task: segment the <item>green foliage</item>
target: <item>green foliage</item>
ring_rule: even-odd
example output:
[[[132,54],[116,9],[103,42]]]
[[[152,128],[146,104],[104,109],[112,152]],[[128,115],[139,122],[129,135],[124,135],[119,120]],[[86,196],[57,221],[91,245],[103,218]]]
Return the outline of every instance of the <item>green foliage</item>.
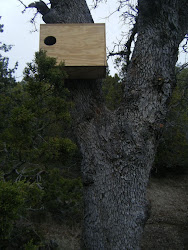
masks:
[[[14,69],[9,69],[8,64],[9,66],[9,58],[5,57],[3,57],[1,53],[0,54],[0,91],[2,91],[2,89],[7,87],[7,85],[14,84],[15,82],[15,78],[14,80],[13,74],[15,71],[18,65],[16,62]],[[2,42],[0,42],[0,52],[2,51],[3,52],[8,52],[11,48],[12,46],[10,45],[2,44]],[[2,34],[4,25],[0,24],[0,34],[1,32]],[[0,18],[1,20],[1,16]]]
[[[38,250],[39,249],[39,245],[35,245],[33,242],[33,240],[31,240],[26,244],[24,246],[24,250]]]
[[[120,83],[120,79],[116,73],[114,77],[110,76],[106,76],[108,77],[104,80],[102,88],[104,94],[106,105],[109,109],[113,110],[119,107],[120,104],[122,100],[123,95],[121,81]]]
[[[13,76],[13,71],[8,69],[8,59],[0,58],[0,114],[1,118],[0,123],[0,230],[1,240],[0,245],[4,246],[4,240],[14,238],[15,228],[15,222],[19,220],[20,216],[30,219],[31,213],[51,213],[64,220],[80,220],[81,216],[82,202],[82,187],[80,179],[72,179],[67,170],[76,164],[78,154],[78,150],[76,145],[67,135],[70,130],[71,118],[69,110],[72,106],[72,102],[69,101],[69,92],[64,85],[64,80],[66,76],[63,63],[56,67],[56,59],[47,57],[45,52],[41,51],[37,53],[33,62],[28,64],[24,72],[23,82],[17,83]],[[25,245],[25,249],[38,249],[35,242],[30,241]]]
[[[42,184],[44,188],[45,192],[43,199],[44,205],[45,207],[55,215],[55,217],[61,220],[72,221],[80,221],[82,214],[82,183],[80,179],[68,179],[61,176],[60,170],[56,169],[54,169],[50,171],[44,176]]]
[[[175,170],[181,172],[183,169],[186,170],[188,163],[188,133],[187,135],[188,127],[188,88],[187,90],[188,82],[188,69],[184,69],[177,77],[177,85],[173,93],[170,105],[170,110],[167,118],[167,122],[161,142],[159,145],[155,164],[158,171],[165,171],[165,168],[172,170]]]
[[[0,240],[3,240],[8,239],[13,228],[14,223],[19,217],[21,215],[25,212],[27,208],[34,206],[39,203],[40,199],[41,196],[42,198],[42,191],[38,188],[37,188],[36,184],[31,184],[22,182],[18,182],[16,183],[0,181]]]
[[[12,229],[14,221],[18,218],[18,215],[21,211],[23,207],[24,201],[24,197],[20,183],[15,183],[13,184],[9,182],[2,182],[1,180],[0,185],[0,240],[8,238]]]
[[[69,91],[64,86],[64,82],[65,74],[63,69],[63,65],[56,67],[56,62],[54,58],[47,58],[45,52],[39,51],[36,55],[35,61],[29,64],[25,70],[23,83],[16,83],[16,86],[10,86],[11,90],[1,93],[0,109],[3,119],[0,123],[0,127],[2,132],[0,135],[0,146],[1,152],[0,157],[6,159],[5,166],[7,169],[12,161],[23,161],[30,164],[30,165],[38,163],[48,165],[55,162],[63,162],[64,165],[68,163],[78,148],[70,139],[66,138],[66,129],[70,126],[71,120],[69,110],[72,104],[72,103],[68,101]]]

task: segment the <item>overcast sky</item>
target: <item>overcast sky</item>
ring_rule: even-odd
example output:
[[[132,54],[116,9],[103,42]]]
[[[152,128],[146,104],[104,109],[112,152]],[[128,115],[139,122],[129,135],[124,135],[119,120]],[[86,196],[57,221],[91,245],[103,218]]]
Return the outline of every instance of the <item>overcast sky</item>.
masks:
[[[34,9],[29,9],[23,14],[21,13],[24,8],[19,2],[18,0],[0,0],[0,16],[2,16],[0,23],[4,24],[4,32],[0,34],[1,38],[0,39],[3,43],[15,45],[14,46],[11,51],[6,54],[10,59],[10,67],[17,61],[19,62],[19,68],[16,75],[19,80],[22,76],[22,72],[27,62],[31,62],[34,57],[34,53],[39,50],[39,32],[33,32],[34,28],[33,24],[30,23],[30,19],[32,18],[35,11]],[[120,13],[118,12],[112,15],[111,14],[117,7],[115,0],[110,0],[105,4],[100,4],[98,8],[94,10],[92,8],[92,0],[86,0],[91,10],[92,15],[96,23],[106,23],[106,28],[107,50],[111,50],[116,42],[121,39],[121,33],[126,31],[124,24],[119,17]],[[112,75],[116,72],[111,58],[108,62],[110,67],[110,71]],[[185,63],[188,59],[188,55],[182,54],[180,58],[179,63]],[[39,27],[43,22],[40,16],[37,19],[36,26],[39,31]],[[27,5],[32,2],[32,0],[21,0]],[[47,3],[47,0],[42,0]]]

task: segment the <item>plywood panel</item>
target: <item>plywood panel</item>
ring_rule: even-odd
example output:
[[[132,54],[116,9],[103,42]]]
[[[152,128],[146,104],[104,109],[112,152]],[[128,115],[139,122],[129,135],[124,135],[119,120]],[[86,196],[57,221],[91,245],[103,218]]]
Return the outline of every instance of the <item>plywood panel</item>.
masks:
[[[106,66],[106,53],[105,30],[105,24],[87,24],[42,24],[40,30],[40,48],[46,50],[48,56],[57,57],[57,62],[64,61],[66,66],[99,66]],[[44,40],[48,36],[54,36],[56,39],[56,43],[51,46],[45,45]]]
[[[101,79],[106,77],[106,67],[102,66],[68,66],[64,68],[67,72],[68,76],[68,78],[73,79]]]

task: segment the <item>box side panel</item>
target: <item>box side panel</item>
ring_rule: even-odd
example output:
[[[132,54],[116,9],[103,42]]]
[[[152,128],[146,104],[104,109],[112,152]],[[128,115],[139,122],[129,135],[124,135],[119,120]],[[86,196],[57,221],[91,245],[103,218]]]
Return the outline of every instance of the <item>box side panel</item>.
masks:
[[[105,34],[105,26],[101,24],[99,25],[91,24],[93,25],[81,24],[61,24],[57,25],[53,24],[54,25],[41,25],[40,38],[40,48],[47,51],[47,55],[57,58],[57,62],[64,61],[66,66],[106,66],[106,57]],[[45,45],[44,39],[48,36],[53,36],[56,38],[56,42],[54,45],[50,46]]]

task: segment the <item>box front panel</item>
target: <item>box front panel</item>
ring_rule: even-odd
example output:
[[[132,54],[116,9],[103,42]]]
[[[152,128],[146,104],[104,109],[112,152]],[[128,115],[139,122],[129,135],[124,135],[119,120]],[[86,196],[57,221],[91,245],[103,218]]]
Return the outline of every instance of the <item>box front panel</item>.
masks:
[[[64,61],[66,66],[106,66],[106,58],[105,35],[105,24],[45,24],[41,25],[40,36],[40,48],[47,51],[47,55],[53,57],[57,58],[57,62]],[[45,38],[49,36],[54,36],[57,42],[53,45],[46,45],[44,42]]]

